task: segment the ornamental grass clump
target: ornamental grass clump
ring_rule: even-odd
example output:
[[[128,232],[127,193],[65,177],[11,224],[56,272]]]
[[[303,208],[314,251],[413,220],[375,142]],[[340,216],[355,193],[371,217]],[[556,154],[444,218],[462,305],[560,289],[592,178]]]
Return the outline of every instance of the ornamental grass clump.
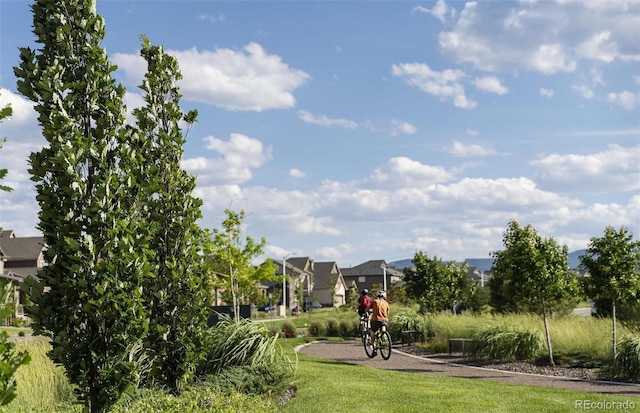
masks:
[[[308,335],[312,337],[320,337],[325,335],[326,333],[326,327],[325,323],[318,321],[314,321],[309,324],[308,331]]]
[[[469,354],[469,358],[481,360],[483,359],[499,361],[526,360],[534,358],[543,348],[543,338],[539,332],[531,329],[516,328],[504,325],[499,325],[486,328],[473,336],[472,348]]]
[[[338,320],[336,319],[331,318],[331,319],[326,320],[327,327],[326,328],[326,335],[330,337],[339,337],[340,335],[340,325]]]
[[[196,374],[200,377],[210,374],[217,374],[226,369],[237,366],[278,365],[282,364],[293,367],[289,359],[285,357],[279,344],[277,335],[271,335],[264,325],[253,323],[247,320],[236,321],[225,319],[207,331],[207,342],[208,350],[203,361],[199,365]]]
[[[618,342],[618,353],[613,361],[610,369],[610,373],[613,378],[636,383],[640,383],[640,336],[634,335],[628,335]]]

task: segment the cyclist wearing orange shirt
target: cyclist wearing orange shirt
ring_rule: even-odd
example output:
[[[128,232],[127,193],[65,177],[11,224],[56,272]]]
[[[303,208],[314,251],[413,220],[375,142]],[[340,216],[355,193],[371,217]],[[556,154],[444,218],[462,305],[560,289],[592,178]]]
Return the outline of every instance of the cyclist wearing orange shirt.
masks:
[[[389,310],[390,308],[388,303],[386,300],[386,292],[382,290],[378,291],[376,299],[372,301],[371,305],[368,307],[372,310],[371,319],[371,342],[374,343],[374,353],[377,349],[375,347],[376,340],[375,337],[375,333],[384,326],[388,323],[389,315]]]

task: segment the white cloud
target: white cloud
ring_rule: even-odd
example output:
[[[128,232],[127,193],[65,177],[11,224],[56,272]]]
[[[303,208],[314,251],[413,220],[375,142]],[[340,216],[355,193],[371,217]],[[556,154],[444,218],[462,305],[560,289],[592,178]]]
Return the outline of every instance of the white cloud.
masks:
[[[375,170],[372,175],[370,182],[379,185],[387,186],[424,188],[432,184],[449,181],[453,178],[453,173],[440,166],[430,166],[406,157],[393,157],[385,165]]]
[[[305,172],[301,170],[296,168],[293,168],[289,170],[289,176],[290,176],[294,178],[302,178],[306,177],[306,173]]]
[[[303,71],[292,68],[281,60],[281,56],[269,54],[258,43],[249,43],[240,51],[228,49],[217,49],[212,51],[192,49],[180,51],[170,50],[166,52],[177,58],[183,77],[179,84],[185,100],[200,102],[213,105],[234,111],[262,111],[272,109],[283,109],[295,107],[294,91],[307,82],[310,76]],[[115,53],[112,59],[126,75],[129,82],[138,85],[146,72],[146,64],[141,56]]]
[[[222,157],[214,158],[199,157],[186,159],[181,163],[184,168],[198,177],[198,183],[203,185],[220,184],[238,184],[252,179],[252,169],[259,168],[267,162],[272,159],[272,151],[270,147],[265,149],[261,141],[241,134],[232,133],[228,142],[211,136],[204,139],[207,149],[218,152]]]
[[[551,98],[553,97],[555,93],[553,89],[544,88],[540,88],[539,90],[540,96]]]
[[[591,99],[596,95],[593,91],[589,86],[585,85],[574,85],[573,84],[572,89],[573,90],[580,94],[583,98],[587,99]]]
[[[347,119],[343,119],[339,118],[336,119],[330,118],[325,115],[315,115],[307,111],[300,110],[302,111],[298,111],[298,117],[302,120],[307,123],[328,127],[336,126],[348,129],[355,129],[359,126],[355,121]]]
[[[494,149],[486,145],[474,144],[465,144],[455,140],[451,147],[445,148],[445,151],[457,157],[469,157],[490,156],[498,154]]]
[[[607,96],[609,102],[617,106],[619,106],[625,109],[634,109],[637,104],[637,99],[636,95],[630,92],[625,90],[625,91],[618,93],[609,93]]]
[[[477,69],[488,71],[516,71],[521,69],[537,71],[547,74],[575,71],[580,63],[600,62],[611,63],[618,59],[624,61],[637,61],[640,57],[640,48],[637,40],[640,36],[640,25],[637,17],[640,10],[640,3],[619,1],[614,2],[592,1],[484,2],[468,1],[450,29],[439,34],[439,43],[444,55],[457,63],[469,63]],[[616,3],[616,7],[603,7],[605,3]]]
[[[573,72],[576,68],[576,62],[565,52],[564,48],[561,44],[555,43],[557,44],[541,44],[538,48],[530,57],[530,64],[532,68],[546,74],[553,74],[559,72]]]
[[[10,118],[5,118],[2,123],[2,127],[5,128],[9,127],[13,129],[36,124],[37,118],[33,103],[25,98],[7,89],[0,87],[0,108],[10,105],[12,109],[12,114]]]
[[[223,13],[219,12],[218,13],[210,14],[202,14],[198,15],[198,19],[212,23],[220,23],[225,22],[227,16]]]
[[[497,77],[493,76],[488,76],[484,77],[475,79],[474,84],[476,88],[483,91],[500,95],[508,94],[508,88],[502,85],[500,81]]]
[[[444,0],[437,0],[436,4],[430,9],[423,6],[417,6],[413,8],[411,12],[413,13],[417,12],[429,14],[443,22],[445,22],[446,16],[450,9],[446,4]],[[452,13],[455,10],[451,9]]]
[[[568,154],[564,155],[558,154],[552,154],[530,162],[534,166],[540,168],[537,179],[541,186],[549,189],[566,192],[583,193],[604,193],[614,191],[628,191],[640,189],[640,145],[633,147],[624,147],[613,144],[605,151],[588,155]]]
[[[611,32],[607,31],[605,31],[594,34],[587,40],[576,47],[576,56],[588,59],[599,60],[608,63],[612,62],[618,54],[616,44],[610,40],[611,36]]]
[[[396,136],[400,134],[407,134],[411,135],[417,132],[417,128],[411,124],[407,122],[395,119],[391,120],[391,133],[390,131],[391,136]]]
[[[463,71],[450,69],[440,72],[432,70],[428,65],[419,63],[404,63],[392,65],[392,75],[403,78],[409,85],[417,87],[426,93],[438,97],[443,101],[451,101],[457,107],[465,109],[471,109],[476,106],[476,102],[470,100],[466,97],[464,88],[461,82],[467,77]]]

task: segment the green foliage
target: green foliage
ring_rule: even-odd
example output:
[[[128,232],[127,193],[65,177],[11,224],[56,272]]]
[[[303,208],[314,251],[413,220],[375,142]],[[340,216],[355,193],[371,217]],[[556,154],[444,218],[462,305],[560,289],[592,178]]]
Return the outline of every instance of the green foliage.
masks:
[[[318,337],[325,336],[327,331],[325,322],[317,321],[312,321],[309,325],[308,330],[308,334],[313,337]]]
[[[355,319],[340,319],[339,322],[339,337],[347,338],[356,337],[358,336],[358,327],[359,321]]]
[[[14,343],[8,341],[8,333],[5,331],[0,331],[0,406],[4,406],[10,403],[16,396],[16,388],[17,384],[14,375],[19,367],[30,363],[30,355],[25,351],[16,351]]]
[[[49,354],[54,362],[64,365],[68,376],[78,387],[78,393],[92,412],[106,411],[135,380],[135,364],[126,360],[127,346],[145,336],[148,325],[143,296],[143,280],[152,271],[148,261],[147,226],[135,206],[137,188],[132,169],[136,162],[139,138],[133,130],[125,126],[124,88],[113,80],[112,73],[115,69],[100,45],[105,35],[104,20],[96,14],[95,2],[91,0],[38,0],[33,5],[33,32],[41,48],[20,48],[20,66],[15,68],[19,92],[33,102],[47,146],[31,154],[29,172],[36,183],[37,199],[40,207],[38,227],[48,248],[43,254],[48,265],[38,272],[39,281],[27,285],[34,305],[27,307],[35,333],[51,338],[54,346]]]
[[[207,330],[206,353],[204,360],[200,363],[196,371],[196,376],[201,377],[212,374],[217,374],[231,367],[248,365],[253,366],[262,364],[267,365],[287,365],[292,366],[288,359],[283,355],[282,350],[278,342],[278,335],[271,335],[264,325],[253,323],[247,320],[236,321],[224,319],[215,326]]]
[[[10,117],[12,113],[12,108],[8,104],[7,106],[0,108],[0,123],[6,118]],[[9,171],[5,168],[0,168],[0,180],[4,179]],[[11,192],[12,188],[4,185],[0,185],[0,191]],[[2,149],[3,145],[6,140],[4,137],[0,137],[0,149]]]
[[[284,320],[281,325],[281,330],[283,334],[286,338],[289,338],[296,337],[297,333],[297,329],[294,323],[290,320]]]
[[[640,383],[640,336],[629,335],[624,337],[618,344],[618,352],[608,372],[612,377],[617,379],[636,383]]]
[[[452,310],[456,302],[463,299],[463,295],[468,283],[467,277],[468,269],[467,264],[458,265],[453,262],[445,263],[437,257],[430,258],[421,251],[417,251],[412,261],[416,268],[407,268],[404,272],[405,290],[408,297],[418,301],[422,312],[431,312],[447,310]]]
[[[273,364],[271,365],[260,364],[253,366],[247,365],[231,367],[215,375],[210,375],[205,378],[199,384],[203,386],[210,386],[219,389],[228,394],[232,394],[237,392],[249,395],[266,396],[280,395],[288,388],[293,375],[291,369],[284,365]]]
[[[401,341],[402,336],[401,334],[403,330],[409,330],[421,332],[425,338],[432,337],[434,332],[428,330],[424,317],[413,311],[406,311],[395,314],[389,318],[388,329],[393,342]]]
[[[531,359],[543,348],[543,338],[536,330],[518,328],[504,325],[497,325],[485,329],[481,331],[473,336],[472,348],[469,357],[475,359],[487,359],[497,361],[524,360]]]
[[[340,328],[340,321],[334,318],[331,318],[326,320],[326,335],[330,337],[338,337],[341,335]]]
[[[603,309],[610,309],[613,322],[612,329],[613,357],[616,357],[616,307],[618,302],[626,304],[626,310],[634,314],[634,306],[640,299],[640,241],[633,239],[633,235],[624,226],[617,230],[610,226],[605,229],[603,236],[591,238],[585,255],[581,257],[581,268],[588,270],[588,276],[583,278],[583,284],[586,295],[591,298]],[[603,304],[608,301],[607,305]]]
[[[516,221],[510,221],[503,237],[504,250],[495,251],[491,254],[495,259],[493,270],[493,275],[489,283],[491,291],[491,305],[499,312],[529,311],[533,308],[539,308],[543,299],[550,307],[555,302],[568,298],[574,298],[578,296],[578,286],[576,274],[568,269],[568,248],[564,246],[560,247],[553,238],[544,238],[539,236],[531,225],[521,228]]]
[[[554,365],[552,346],[547,317],[548,312],[564,300],[577,300],[578,294],[577,274],[569,269],[568,262],[568,250],[567,246],[560,247],[553,238],[544,238],[539,236],[530,224],[523,228],[514,220],[509,222],[508,227],[503,236],[504,251],[493,251],[492,255],[495,259],[492,279],[489,284],[492,292],[492,305],[499,311],[521,311],[528,307],[539,304],[544,322],[548,353],[550,363]]]
[[[179,104],[180,94],[176,84],[181,77],[176,59],[165,53],[162,47],[153,46],[146,37],[142,37],[141,56],[146,60],[148,69],[144,81],[140,87],[146,94],[145,99],[146,105],[134,110],[140,135],[144,137],[141,141],[140,153],[144,154],[135,169],[137,181],[140,185],[138,209],[142,211],[148,223],[148,248],[153,252],[154,276],[146,279],[143,286],[146,308],[149,312],[149,333],[145,341],[145,346],[153,363],[151,377],[162,385],[169,387],[174,394],[179,394],[181,385],[188,377],[203,353],[202,333],[206,327],[209,298],[199,253],[200,230],[196,223],[201,216],[200,208],[203,202],[191,195],[195,187],[195,179],[180,167],[185,139],[179,123],[186,117],[195,122],[195,113],[183,116]]]
[[[180,398],[161,390],[155,389],[142,392],[132,399],[122,401],[112,408],[111,413],[208,413],[214,412],[219,413],[254,412],[277,413],[279,409],[275,401],[259,396],[251,396],[236,392],[230,393],[224,392],[216,388],[204,384],[190,387],[185,390]]]
[[[251,236],[246,236],[243,242],[241,238],[242,225],[245,215],[244,211],[237,212],[229,209],[225,209],[226,217],[223,221],[221,229],[205,230],[202,249],[208,258],[207,263],[209,274],[221,274],[223,278],[217,278],[214,282],[214,288],[225,287],[231,294],[231,300],[235,309],[236,317],[239,317],[239,302],[251,303],[258,293],[257,285],[258,281],[276,281],[275,268],[270,259],[263,265],[256,267],[251,264],[254,258],[263,254],[267,239],[263,238],[258,243]]]

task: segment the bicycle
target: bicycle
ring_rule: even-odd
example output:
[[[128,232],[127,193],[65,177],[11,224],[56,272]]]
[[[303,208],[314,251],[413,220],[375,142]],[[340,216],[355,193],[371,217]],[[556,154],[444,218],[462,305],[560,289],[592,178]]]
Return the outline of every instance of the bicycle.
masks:
[[[391,344],[391,338],[389,333],[386,328],[384,324],[382,328],[376,331],[375,336],[376,350],[380,351],[381,356],[384,360],[388,360],[390,358],[392,349]],[[371,342],[370,333],[369,335],[370,330],[368,330],[366,336],[364,345],[366,354],[370,359],[376,356],[377,352],[375,351]]]
[[[369,335],[370,327],[369,317],[369,313],[365,312],[360,318],[359,326],[359,330],[358,330],[362,340],[363,345],[364,344],[366,343],[366,339]]]

